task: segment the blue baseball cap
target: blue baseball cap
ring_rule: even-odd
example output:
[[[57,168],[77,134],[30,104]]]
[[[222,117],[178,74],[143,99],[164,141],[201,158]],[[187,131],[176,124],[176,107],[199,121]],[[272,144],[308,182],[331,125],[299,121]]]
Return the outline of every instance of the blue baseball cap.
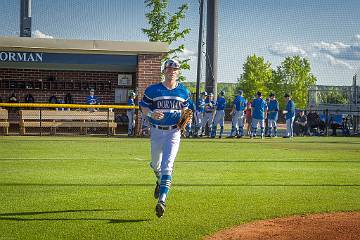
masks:
[[[167,60],[164,64],[164,68],[169,68],[167,67],[178,69],[180,68],[180,64],[177,60],[173,59],[171,59]]]

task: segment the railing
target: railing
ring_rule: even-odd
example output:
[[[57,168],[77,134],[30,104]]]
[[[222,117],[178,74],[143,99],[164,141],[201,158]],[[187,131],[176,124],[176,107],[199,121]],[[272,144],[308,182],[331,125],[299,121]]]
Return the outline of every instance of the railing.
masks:
[[[0,108],[3,108],[0,121],[4,123],[0,127],[3,125],[7,127],[5,132],[11,134],[29,135],[60,134],[73,134],[77,135],[96,134],[115,135],[121,133],[127,133],[127,123],[126,110],[131,109],[138,109],[138,106],[110,105],[98,105],[76,104],[60,104],[38,103],[0,103]]]

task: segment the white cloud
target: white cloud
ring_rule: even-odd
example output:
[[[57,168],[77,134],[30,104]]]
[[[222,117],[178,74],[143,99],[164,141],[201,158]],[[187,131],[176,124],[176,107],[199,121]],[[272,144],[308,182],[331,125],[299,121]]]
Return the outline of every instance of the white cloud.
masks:
[[[322,61],[332,66],[350,70],[354,69],[353,61],[360,62],[360,34],[358,34],[353,37],[353,44],[348,44],[341,42],[335,42],[331,43],[322,41],[317,43],[310,44],[306,47],[298,46],[291,44],[281,43],[277,43],[272,46],[268,49],[271,54],[283,57],[290,56],[299,55],[303,57],[308,57],[313,59],[317,61]]]
[[[355,61],[360,61],[360,45],[354,44],[346,44],[339,42],[330,43],[324,42],[319,42],[321,43],[317,43],[313,44],[314,50],[323,53],[333,56],[335,58],[344,60]]]
[[[47,38],[51,39],[54,38],[54,37],[41,32],[42,31],[36,30],[33,32],[33,37],[36,38]]]
[[[355,69],[348,63],[344,61],[337,59],[332,56],[328,54],[324,54],[322,55],[327,62],[331,65],[333,66],[337,66],[351,70]]]
[[[356,34],[354,37],[354,41],[359,42],[360,42],[360,34]]]
[[[269,49],[268,49],[271,54],[284,57],[291,56],[299,55],[302,56],[307,56],[307,54],[305,50],[297,46],[291,44],[283,43],[275,43],[274,45],[269,47]]]
[[[197,57],[197,53],[186,48],[185,48],[183,52],[179,53],[179,58],[184,59],[193,57]]]

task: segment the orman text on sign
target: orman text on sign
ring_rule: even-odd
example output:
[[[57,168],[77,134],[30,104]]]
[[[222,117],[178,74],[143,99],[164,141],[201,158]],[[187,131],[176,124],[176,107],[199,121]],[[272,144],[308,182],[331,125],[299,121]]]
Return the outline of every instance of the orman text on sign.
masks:
[[[26,52],[8,51],[0,50],[0,62],[9,63],[23,63],[46,64],[64,64],[87,65],[101,65],[122,66],[126,66],[135,69],[137,65],[137,55],[128,55],[106,54],[90,54],[68,53],[59,53],[37,52]]]
[[[0,52],[0,61],[5,62],[43,62],[43,53],[24,52]]]

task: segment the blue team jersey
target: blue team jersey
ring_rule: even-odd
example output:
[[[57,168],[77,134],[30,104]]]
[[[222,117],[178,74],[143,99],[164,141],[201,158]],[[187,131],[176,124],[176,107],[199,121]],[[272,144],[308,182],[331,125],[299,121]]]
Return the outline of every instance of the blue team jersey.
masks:
[[[131,106],[135,106],[135,104],[134,99],[130,98],[128,100],[128,104],[126,105]],[[131,112],[135,112],[135,109],[129,109],[126,111]]]
[[[197,111],[202,113],[205,112],[205,100],[201,98],[199,99],[198,100],[196,108]]]
[[[215,108],[215,103],[212,99],[210,102],[209,98],[206,98],[205,103],[205,112],[210,113],[208,112],[213,112]]]
[[[293,101],[291,100],[290,100],[287,102],[286,109],[287,112],[285,118],[288,119],[290,119],[295,116],[295,105]]]
[[[100,102],[99,98],[98,98],[95,96],[87,96],[86,101],[87,104],[99,104]]]
[[[150,86],[146,89],[142,101],[140,102],[140,106],[149,108],[152,111],[156,110],[160,111],[164,113],[164,118],[160,120],[156,120],[152,118],[149,118],[149,123],[157,125],[168,126],[175,125],[178,121],[180,117],[182,109],[189,106],[190,92],[184,85],[180,83],[173,89],[167,89],[162,83],[158,83]]]
[[[235,107],[236,111],[244,111],[247,105],[247,100],[242,96],[236,96],[236,97],[233,102],[233,104]]]
[[[131,106],[135,106],[135,104],[134,99],[130,98],[128,100],[128,105]]]
[[[216,110],[224,110],[226,106],[226,101],[224,97],[219,97],[216,102]]]
[[[189,102],[188,108],[192,110],[194,112],[196,109],[196,107],[192,99],[190,98],[189,97],[188,104]]]
[[[268,119],[274,120],[277,120],[278,118],[279,104],[277,100],[276,99],[272,100],[270,99],[268,106],[268,112],[269,110]]]
[[[264,114],[267,108],[267,105],[265,101],[261,98],[256,98],[258,99],[254,99],[252,103],[252,117],[255,119],[263,120],[264,118]]]

